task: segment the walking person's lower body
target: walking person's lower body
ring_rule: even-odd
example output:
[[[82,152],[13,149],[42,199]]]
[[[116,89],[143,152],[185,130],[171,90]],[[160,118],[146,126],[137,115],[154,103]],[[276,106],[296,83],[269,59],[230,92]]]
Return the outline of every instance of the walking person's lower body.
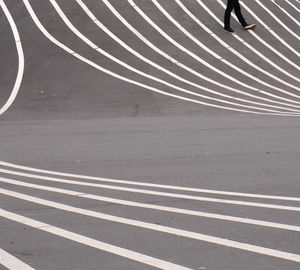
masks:
[[[227,0],[227,7],[225,11],[224,18],[224,31],[225,29],[228,33],[229,32],[233,33],[234,31],[231,29],[230,24],[231,13],[233,10],[234,9],[236,15],[240,23],[245,30],[250,30],[255,28],[255,24],[248,25],[243,16],[241,12],[241,10],[240,5],[238,0]]]

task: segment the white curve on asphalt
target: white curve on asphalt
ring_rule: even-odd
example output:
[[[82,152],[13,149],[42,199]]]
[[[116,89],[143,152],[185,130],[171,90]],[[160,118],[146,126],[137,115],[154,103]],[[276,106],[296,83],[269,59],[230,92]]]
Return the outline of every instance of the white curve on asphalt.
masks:
[[[248,31],[249,33],[265,46],[273,52],[283,59],[288,63],[294,67],[295,67],[299,72],[300,68],[297,64],[290,60],[269,44],[262,38],[255,33],[255,31]],[[270,60],[261,54],[261,53],[250,46],[249,48],[252,50],[254,49],[256,52],[261,57],[266,61],[269,62]],[[217,0],[220,5],[225,9],[226,9],[226,5],[220,0]],[[223,25],[221,21],[213,14],[214,18],[219,22],[219,24]],[[235,14],[233,14],[234,19],[237,21],[239,21],[238,20]],[[297,77],[293,76],[294,79],[295,77],[297,81],[300,81],[300,79]],[[249,45],[245,41],[244,45],[248,47]],[[288,74],[290,74],[286,71],[282,72],[287,75]],[[238,39],[242,42],[240,36]],[[238,37],[234,35],[236,38]]]
[[[96,25],[110,37],[125,49],[141,60],[148,64],[165,73],[172,77],[177,79],[185,83],[198,88],[206,92],[212,93],[223,97],[240,101],[263,106],[287,110],[296,112],[299,110],[292,110],[285,107],[276,106],[252,101],[227,95],[204,87],[185,79],[176,74],[175,74],[159,65],[150,60],[131,48],[126,43],[121,40],[108,29],[101,23],[84,3],[80,0],[75,1],[80,5],[83,10]],[[242,92],[237,90],[239,94],[244,94],[251,97],[258,99],[258,97],[254,95]],[[188,93],[192,94],[197,96],[199,94],[194,92],[189,91]],[[266,100],[273,103],[273,101],[265,98],[260,98],[261,99]],[[148,74],[146,74],[148,78],[153,77]],[[282,103],[288,106],[292,106],[290,104]],[[154,79],[157,81],[162,81],[158,79]]]
[[[256,21],[258,21],[260,25],[261,25],[268,31],[282,44],[296,55],[299,57],[300,57],[300,53],[291,46],[283,39],[269,26],[260,18],[247,6],[241,1],[240,2],[241,6],[254,17]]]
[[[50,192],[54,192],[71,196],[80,197],[88,199],[111,203],[121,205],[148,209],[179,214],[193,216],[208,218],[240,223],[266,227],[292,231],[300,232],[300,226],[271,222],[266,221],[262,220],[257,220],[248,218],[244,218],[232,216],[192,210],[178,208],[162,206],[155,204],[133,202],[135,201],[122,200],[114,198],[101,196],[70,190],[29,183],[15,180],[10,178],[6,178],[0,177],[0,182],[7,183],[13,185],[21,186],[29,188],[37,189]]]
[[[246,108],[279,113],[285,113],[281,111],[270,110],[263,108],[246,105],[241,104],[228,101],[207,96],[197,93],[188,90],[183,88],[167,82],[158,78],[136,69],[120,60],[110,54],[99,47],[89,39],[80,32],[70,21],[55,0],[49,0],[60,17],[72,32],[76,35],[89,46],[93,49],[115,62],[124,67],[140,75],[160,83],[177,90],[188,94],[193,95],[206,99],[212,100],[223,103]],[[300,112],[292,109],[283,108],[280,109],[290,110],[288,111]],[[262,104],[258,105],[265,106],[267,105]]]
[[[38,204],[47,206],[61,210],[104,220],[150,230],[187,238],[211,243],[219,245],[242,250],[278,258],[291,261],[300,262],[300,255],[263,247],[226,239],[209,235],[194,232],[150,223],[106,214],[59,203],[30,196],[11,191],[6,191],[0,188],[0,192],[5,195],[25,200]],[[57,230],[57,228],[44,223],[38,222],[32,219],[28,219],[23,216],[13,214],[13,213],[0,209],[0,216],[11,219],[15,218],[17,221],[30,226],[34,226],[42,230],[49,231]],[[67,233],[63,232],[60,236],[66,237]],[[162,269],[177,269],[171,267]],[[140,258],[133,258],[137,260]],[[144,263],[148,261],[145,259]]]
[[[298,8],[288,0],[286,0],[284,1],[290,5],[290,6],[294,8],[294,10],[298,11],[300,14],[300,9]]]
[[[234,49],[229,46],[226,42],[220,40],[220,38],[216,38],[216,35],[213,35],[212,31],[208,31],[214,39],[215,39],[223,46],[228,50],[233,53],[241,59],[246,63],[255,69],[277,81],[287,86],[300,91],[300,88],[279,78],[273,74],[258,66],[241,54]],[[151,0],[154,4],[168,19],[170,21],[182,32],[195,43],[200,47],[211,54],[212,52],[208,47],[203,44],[200,40],[196,38],[189,32],[176,20],[159,4],[157,0]],[[299,78],[292,75],[277,65],[254,48],[244,40],[235,33],[233,36],[252,51],[273,67],[296,81],[300,82]],[[256,77],[237,67],[235,67],[235,70],[252,79]],[[178,5],[190,16],[192,15],[184,5],[179,0],[175,0]],[[218,59],[222,57],[214,53],[213,56]],[[227,60],[223,62],[227,65]],[[234,66],[231,62],[230,65],[232,67]],[[197,22],[201,22],[198,19]]]
[[[280,205],[276,204],[262,203],[258,203],[246,201],[231,200],[227,199],[222,199],[210,197],[205,197],[190,195],[174,193],[156,191],[152,190],[141,189],[131,188],[119,186],[106,185],[94,183],[90,183],[70,180],[59,178],[44,176],[37,175],[0,169],[0,173],[11,175],[26,177],[33,179],[43,180],[51,182],[63,183],[68,184],[79,186],[95,187],[96,188],[129,192],[141,194],[145,194],[153,196],[176,198],[198,201],[210,202],[215,203],[234,205],[239,205],[253,207],[273,209],[300,212],[300,207]]]
[[[269,9],[258,0],[255,0],[255,2],[259,4],[272,18],[276,21],[288,32],[295,37],[296,37],[296,39],[300,40],[300,37],[285,24]]]
[[[186,191],[200,193],[205,193],[222,195],[231,196],[243,197],[276,200],[291,201],[300,202],[300,198],[298,197],[284,196],[280,196],[261,194],[246,193],[225,191],[220,190],[202,189],[189,187],[159,184],[144,182],[140,182],[124,180],[104,178],[82,175],[52,171],[34,168],[0,161],[0,166],[8,167],[10,168],[43,174],[59,176],[84,180],[89,180],[101,182],[114,183],[139,186],[155,188],[164,189]]]
[[[3,0],[0,0],[0,5],[3,10],[12,30],[16,45],[16,47],[18,55],[18,70],[17,75],[14,86],[10,95],[8,99],[2,108],[0,108],[0,116],[5,112],[8,110],[8,109],[13,103],[17,95],[21,85],[24,71],[24,55],[20,38],[18,30],[14,21],[6,5]]]
[[[2,249],[0,247],[0,265],[2,264],[6,269],[13,270],[35,270],[35,269],[26,264],[17,258],[8,253]]]
[[[254,89],[249,85],[242,82],[213,66],[200,57],[194,53],[190,51],[176,41],[165,32],[146,15],[133,0],[127,0],[130,5],[140,14],[142,18],[146,21],[165,38],[176,47],[193,58],[200,63],[204,65],[215,72],[230,80],[250,89]],[[245,75],[261,84],[280,92],[293,97],[300,98],[300,96],[287,91],[283,89],[276,86],[270,84],[255,77],[240,69],[231,63],[227,61],[220,56],[213,52],[205,46],[202,48],[211,54],[217,59],[239,72],[241,72]],[[288,86],[299,91],[300,91],[300,88],[290,85]],[[278,79],[276,76],[274,79]]]
[[[275,0],[271,0],[272,4],[273,3],[284,13],[295,23],[299,26],[300,26],[300,24],[299,20],[295,19],[292,15],[279,5]]]
[[[225,88],[231,91],[249,96],[250,96],[250,94],[242,92],[241,91],[231,87],[224,85],[206,77],[192,69],[186,66],[172,57],[161,50],[153,44],[148,40],[130,24],[126,21],[124,17],[122,17],[120,13],[113,7],[109,1],[105,0],[101,1],[109,8],[116,18],[117,18],[134,34],[143,42],[152,49],[159,54],[164,57],[168,60],[177,65],[181,68],[200,78],[218,86]],[[264,91],[254,87],[251,87],[251,91],[252,90],[277,99],[283,100],[294,103],[299,104],[300,102],[299,102],[282,97],[273,94],[266,91]],[[259,99],[279,104],[289,105],[287,103],[283,103],[278,101],[274,101],[264,98],[260,97],[256,97]],[[299,106],[295,106],[293,107],[297,107]]]
[[[148,265],[161,269],[188,270],[192,270],[192,269],[182,266],[175,264],[140,253],[113,245],[91,238],[57,227],[23,216],[10,212],[0,208],[0,217],[11,220],[39,230],[44,231],[63,238],[94,248],[110,253]],[[44,203],[48,202],[50,207],[54,207],[55,203],[50,201],[40,200],[37,199],[37,204],[39,200],[41,204],[43,201]],[[73,207],[65,206],[65,211],[70,211]],[[23,270],[23,268],[19,268],[18,270]],[[85,210],[80,214],[84,214]],[[287,256],[292,256],[290,255],[284,255]],[[60,206],[63,207],[63,205]]]
[[[44,27],[39,20],[31,6],[28,0],[23,0],[24,4],[32,19],[41,32],[52,42],[56,45],[72,55],[72,56],[102,72],[107,74],[113,77],[129,83],[149,90],[163,95],[193,103],[204,105],[211,107],[234,111],[254,114],[267,115],[293,116],[297,117],[298,115],[293,114],[275,113],[271,113],[251,111],[218,105],[212,104],[189,98],[172,94],[136,81],[132,80],[110,71],[104,68],[82,56],[78,54],[60,42],[51,35]]]

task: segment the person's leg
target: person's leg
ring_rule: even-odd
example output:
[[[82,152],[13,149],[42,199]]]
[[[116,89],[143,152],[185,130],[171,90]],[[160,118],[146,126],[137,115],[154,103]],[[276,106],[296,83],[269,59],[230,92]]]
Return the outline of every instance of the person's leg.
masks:
[[[237,17],[240,23],[244,28],[245,26],[246,28],[247,24],[241,12],[241,10],[240,5],[238,0],[235,0],[234,3],[234,10]]]
[[[224,29],[230,29],[230,21],[231,13],[234,7],[235,1],[237,0],[227,0],[227,7],[225,11],[224,18]]]

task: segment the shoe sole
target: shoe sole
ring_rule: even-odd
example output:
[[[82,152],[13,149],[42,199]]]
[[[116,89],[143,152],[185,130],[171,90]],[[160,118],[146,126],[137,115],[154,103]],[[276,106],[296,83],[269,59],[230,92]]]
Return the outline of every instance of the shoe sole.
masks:
[[[248,27],[244,28],[246,30],[251,30],[255,29],[256,25],[255,24]]]
[[[231,32],[224,29],[223,29],[226,33],[230,34],[234,34],[236,32]]]

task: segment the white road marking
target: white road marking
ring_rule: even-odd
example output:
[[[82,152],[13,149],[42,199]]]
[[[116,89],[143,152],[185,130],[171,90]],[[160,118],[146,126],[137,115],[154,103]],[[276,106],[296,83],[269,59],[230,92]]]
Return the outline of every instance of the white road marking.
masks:
[[[271,50],[287,62],[292,65],[298,70],[300,70],[300,68],[297,64],[290,60],[269,44],[263,39],[257,35],[255,31],[249,31],[249,33],[253,36],[259,41],[263,44],[269,49]],[[292,77],[294,79],[298,81],[300,81],[300,79],[297,77],[293,76],[288,72],[284,70],[277,65],[275,64],[269,59],[263,55],[258,51],[242,39],[236,37],[238,36],[234,35],[235,37],[251,50],[256,52],[255,53],[257,54],[263,59],[273,66],[275,65],[277,66],[276,68],[285,74]],[[220,0],[217,0],[220,5],[225,9],[226,9],[226,5]],[[237,21],[239,21],[238,20],[235,14],[233,14],[234,19]],[[223,22],[219,20],[218,19],[219,25],[220,23],[223,27]]]
[[[283,196],[279,196],[260,194],[234,192],[218,190],[204,189],[179,186],[161,184],[157,184],[145,182],[140,182],[124,180],[97,177],[82,175],[53,171],[34,168],[0,161],[0,166],[23,170],[37,173],[53,175],[67,177],[84,180],[100,181],[101,182],[116,183],[129,185],[133,185],[147,187],[174,190],[187,191],[199,193],[205,193],[222,195],[243,197],[264,199],[277,200],[291,201],[300,202],[300,198],[298,197]]]
[[[85,245],[129,259],[148,265],[161,269],[192,270],[192,269],[162,260],[133,251],[123,248],[109,244],[66,230],[29,218],[7,211],[3,209],[0,209],[0,216],[7,219],[32,227],[39,230],[44,231],[81,244]],[[40,203],[44,202],[46,206],[48,201],[50,207],[58,206],[60,204],[53,203],[49,201],[41,200],[36,200],[41,202]],[[70,209],[73,207],[67,207],[63,210]],[[17,270],[23,270],[23,268],[18,268]],[[83,214],[87,210],[83,210]]]
[[[272,30],[270,26],[269,26],[263,21],[247,6],[241,1],[240,2],[241,6],[246,10],[254,17],[256,21],[258,21],[260,25],[261,25],[268,31],[279,41],[287,48],[291,51],[296,55],[299,57],[300,57],[300,53],[291,46],[275,32]]]
[[[246,110],[229,107],[222,106],[196,100],[189,98],[168,93],[158,89],[121,76],[102,67],[80,55],[76,53],[72,50],[54,38],[44,27],[39,20],[32,8],[28,0],[23,0],[24,4],[26,7],[31,17],[37,26],[44,35],[56,45],[69,53],[73,56],[98,70],[103,72],[113,77],[135,85],[163,95],[178,99],[194,103],[222,109],[234,111],[250,113],[254,114],[271,115],[294,116],[298,116],[293,114],[287,115],[289,114],[273,113],[266,113]]]
[[[250,202],[246,201],[242,201],[223,199],[214,198],[208,197],[203,197],[190,195],[174,193],[155,191],[143,189],[137,189],[118,186],[107,185],[82,182],[63,179],[45,176],[41,176],[32,174],[17,172],[6,170],[0,169],[0,173],[2,173],[19,176],[32,178],[33,179],[43,180],[48,181],[75,185],[92,187],[105,189],[114,190],[144,194],[158,196],[184,199],[198,201],[202,201],[216,203],[236,205],[240,205],[254,207],[274,209],[300,212],[300,207],[287,206],[283,205]],[[0,177],[0,181],[6,181],[5,178]]]
[[[16,45],[18,56],[18,70],[16,80],[12,91],[8,99],[2,108],[0,108],[0,116],[5,112],[7,111],[14,101],[17,95],[20,88],[23,76],[24,70],[24,57],[21,40],[20,39],[19,33],[15,23],[12,17],[3,0],[0,0],[0,5],[4,12],[6,16],[12,30]]]
[[[80,32],[70,21],[66,16],[59,6],[55,0],[49,0],[59,15],[72,32],[78,36],[82,40],[93,49],[115,62],[124,67],[140,75],[150,79],[156,81],[181,92],[207,99],[212,100],[219,102],[236,106],[243,107],[250,109],[254,109],[264,111],[280,113],[285,113],[281,111],[278,111],[257,107],[246,105],[241,104],[232,102],[211,97],[190,91],[172,84],[158,78],[136,69],[113,56],[108,53],[99,47]],[[286,109],[286,110],[299,112],[299,111],[292,109]],[[259,105],[265,106],[263,103]],[[284,109],[286,108],[281,108]]]
[[[151,0],[157,8],[181,31],[189,38],[200,47],[218,59],[222,57],[214,53],[206,46],[196,38],[189,32],[177,21],[159,4],[157,0]],[[220,44],[236,55],[246,63],[257,70],[266,75],[279,82],[299,91],[300,91],[300,88],[283,80],[262,68],[258,66],[248,59],[239,53],[234,49],[229,47],[229,45],[223,41]],[[292,75],[277,65],[272,61],[266,57],[241,38],[235,33],[234,37],[239,40],[242,44],[246,46],[252,51],[262,58],[265,61],[281,72],[293,79],[300,82],[299,78]],[[253,79],[253,80],[257,81],[257,78],[244,70],[236,66],[235,69],[236,70],[249,78]],[[192,15],[179,0],[175,0],[180,7],[189,15]],[[210,35],[218,41],[221,40],[216,38],[216,35]],[[226,65],[229,61],[221,59]]]
[[[138,203],[133,201],[123,200],[107,197],[84,193],[71,190],[64,189],[46,186],[28,183],[6,178],[0,178],[0,182],[4,182],[9,184],[14,185],[37,189],[45,191],[54,192],[67,195],[86,198],[88,199],[111,203],[133,207],[145,208],[148,209],[161,211],[187,215],[194,216],[216,219],[253,225],[279,229],[300,232],[300,226],[291,225],[278,223],[239,217],[230,216],[198,211],[163,206],[146,203]],[[1,194],[1,188],[0,191]]]
[[[176,79],[200,89],[206,92],[212,93],[223,97],[232,99],[253,104],[281,109],[285,109],[291,111],[299,111],[297,110],[288,109],[285,107],[277,106],[256,102],[239,98],[232,96],[227,95],[216,91],[211,90],[207,88],[194,83],[179,76],[166,69],[143,56],[141,54],[134,50],[121,40],[115,35],[99,21],[85,4],[80,0],[76,0],[76,1],[95,24],[103,31],[113,39],[120,45],[125,49],[141,60]],[[300,107],[293,105],[289,104],[280,102],[275,102],[269,99],[259,97],[251,94],[236,90],[235,92],[248,96],[258,99],[261,99],[269,102],[283,104],[289,106],[296,107]],[[197,93],[189,91],[184,91],[186,90],[180,88],[185,92],[198,96],[202,96]],[[167,85],[171,85],[156,78],[154,80],[158,81]],[[153,76],[146,74],[149,78]]]
[[[219,74],[228,79],[250,89],[253,88],[249,85],[240,81],[224,72],[213,66],[195,54],[184,47],[176,41],[165,32],[156,24],[137,6],[133,0],[127,0],[132,6],[143,18],[145,20],[156,30],[165,38],[171,43],[183,52],[187,54],[193,58],[200,63]],[[244,71],[243,70],[243,74],[265,86],[269,87],[275,90],[285,94],[293,97],[300,98],[300,96],[287,91],[276,86],[272,85],[253,76]],[[241,71],[241,70],[231,63],[227,61],[220,56],[214,56],[218,59],[223,62],[227,65],[236,70]],[[294,88],[300,91],[300,88],[290,85],[290,87]],[[210,50],[206,47],[205,51],[210,52]],[[200,42],[199,45],[200,47]]]
[[[275,0],[271,0],[271,2],[272,2],[283,12],[293,21],[299,26],[300,26],[300,24],[299,20],[296,19],[289,13],[283,8],[278,4],[277,4]]]
[[[297,39],[300,40],[300,37],[286,25],[269,9],[258,0],[255,0],[255,2],[259,4],[270,16],[280,24],[283,28]]]
[[[35,269],[24,263],[22,261],[8,253],[2,249],[0,247],[0,264],[1,264],[5,267],[10,270],[35,270]]]
[[[249,244],[212,236],[174,228],[135,220],[111,215],[104,214],[97,212],[50,201],[10,191],[6,191],[0,188],[2,194],[7,193],[4,195],[15,197],[24,200],[66,211],[88,216],[100,219],[132,226],[136,227],[160,232],[197,240],[211,243],[251,252],[258,254],[270,256],[291,261],[300,262],[300,255],[281,251]],[[66,238],[66,236],[71,234],[69,232],[53,226],[20,216],[4,210],[0,210],[0,216],[2,216],[45,231],[52,232],[56,232],[60,231],[62,233],[56,234]],[[71,233],[72,236],[69,239],[79,242],[78,239],[84,237],[77,234]],[[132,259],[139,261],[141,261],[141,255],[134,254]],[[123,252],[129,253],[128,251],[118,252],[118,255],[122,255],[128,257]],[[149,259],[148,257],[143,263],[147,263]],[[161,268],[164,269],[177,269],[171,267],[169,268]],[[104,242],[100,244],[103,246]],[[114,247],[116,249],[120,248]]]
[[[250,96],[250,95],[246,93],[236,89],[217,82],[213,80],[206,77],[192,69],[186,66],[180,62],[164,52],[154,45],[142,35],[130,24],[121,15],[111,4],[108,0],[103,0],[102,2],[107,6],[116,17],[134,34],[143,42],[152,49],[156,52],[181,68],[182,68],[194,75],[198,77],[211,83],[234,92]],[[272,94],[267,91],[261,90],[257,88],[253,87],[251,87],[251,89],[262,94],[278,99],[297,104],[299,104],[300,102],[292,100]],[[284,103],[276,101],[271,101],[271,100],[260,97],[254,97],[257,98],[267,101],[275,103],[287,105],[288,104]],[[297,107],[299,106],[294,106]]]
[[[285,2],[286,2],[291,6],[295,9],[293,10],[298,10],[296,11],[300,12],[300,9],[298,8],[288,0],[285,0]]]

